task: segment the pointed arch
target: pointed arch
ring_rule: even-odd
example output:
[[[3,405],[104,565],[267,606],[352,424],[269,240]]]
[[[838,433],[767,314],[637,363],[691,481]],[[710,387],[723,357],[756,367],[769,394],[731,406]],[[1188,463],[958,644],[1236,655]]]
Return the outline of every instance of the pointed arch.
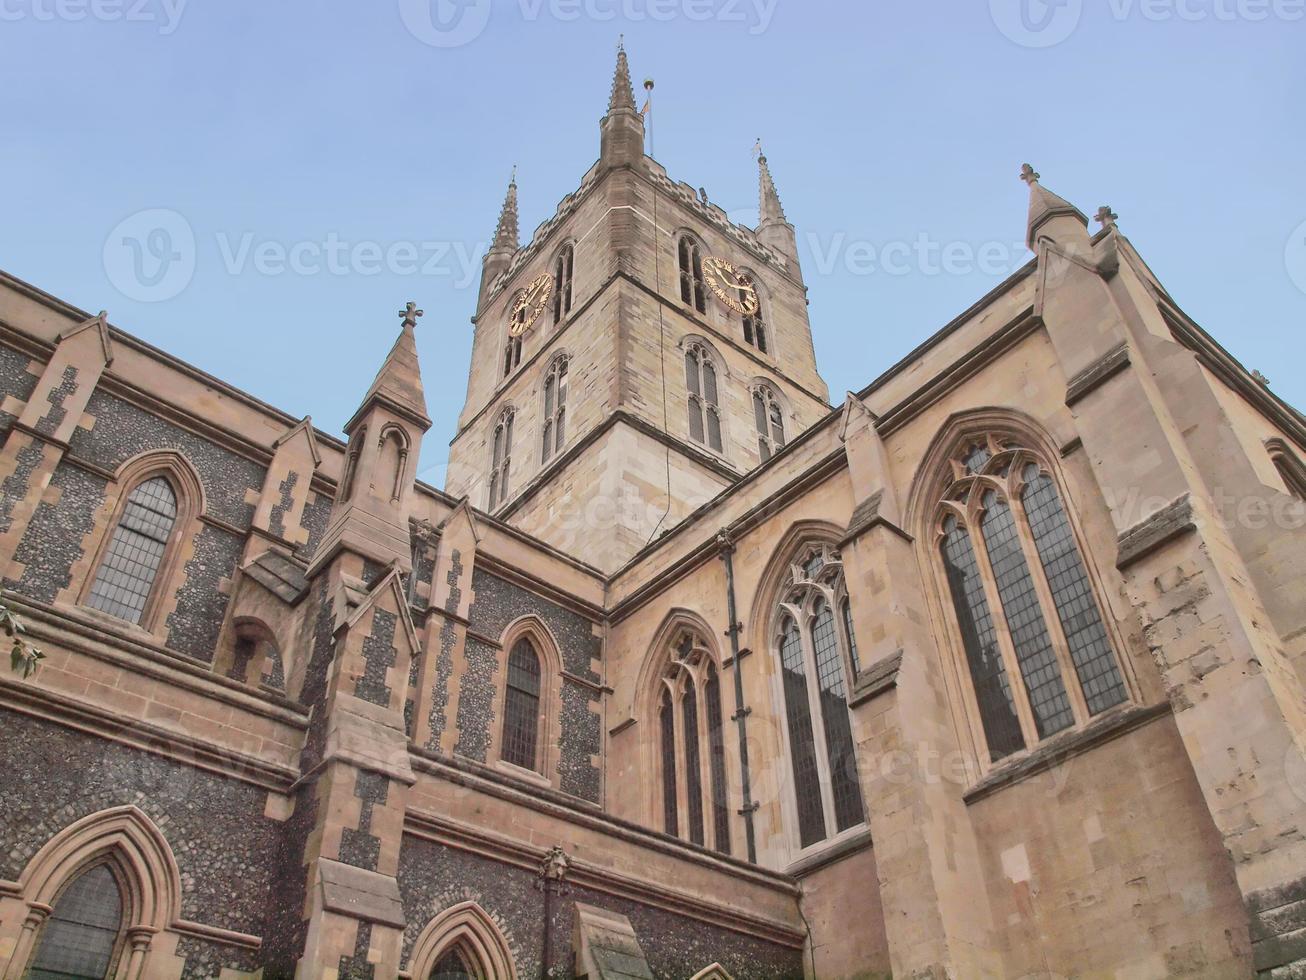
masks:
[[[632,714],[651,733],[641,740],[648,824],[726,854],[731,851],[728,761],[721,690],[722,662],[715,631],[700,615],[682,607],[667,612],[644,658],[632,694]]]
[[[476,980],[517,980],[518,974],[506,939],[500,927],[478,903],[468,901],[453,906],[437,914],[423,929],[415,942],[409,960],[408,974],[415,980],[427,980],[436,965],[446,953],[456,949]]]
[[[543,619],[533,613],[516,618],[506,626],[500,640],[502,656],[496,675],[495,712],[488,757],[515,773],[533,772],[551,784],[556,784],[559,755],[559,731],[561,712],[561,680],[562,672],[561,649],[555,636]],[[534,748],[535,764],[527,768],[505,758],[505,726],[508,722],[508,707],[513,653],[524,640],[538,664],[537,712]]]
[[[79,604],[95,608],[148,630],[152,627],[160,598],[169,592],[179,564],[182,542],[191,535],[194,521],[207,511],[204,486],[193,466],[180,452],[168,450],[139,453],[119,466],[112,484],[116,491],[107,503],[107,521],[100,527],[91,562],[79,594]]]
[[[1057,446],[1062,443],[1032,418],[1013,410],[985,407],[951,415],[931,442],[913,480],[904,523],[913,536],[924,578],[930,612],[936,623],[959,736],[970,745],[980,771],[1019,756],[1062,731],[1084,727],[1101,714],[1131,700],[1136,686],[1120,626],[1110,609],[1102,577],[1083,533]]]
[[[691,980],[734,980],[731,974],[718,962],[716,962],[694,974]]]
[[[817,519],[803,519],[795,522],[787,529],[771,552],[755,590],[748,620],[749,628],[749,648],[755,650],[769,650],[772,619],[771,612],[789,574],[794,554],[805,544],[820,543],[835,547],[843,535],[843,529],[834,523]]]
[[[125,805],[101,811],[82,818],[57,833],[30,860],[19,878],[20,893],[28,903],[51,906],[63,886],[91,863],[108,860],[121,875],[127,889],[125,908],[129,928],[140,927],[160,931],[180,919],[181,878],[178,866],[166,838],[145,813],[134,805]]]

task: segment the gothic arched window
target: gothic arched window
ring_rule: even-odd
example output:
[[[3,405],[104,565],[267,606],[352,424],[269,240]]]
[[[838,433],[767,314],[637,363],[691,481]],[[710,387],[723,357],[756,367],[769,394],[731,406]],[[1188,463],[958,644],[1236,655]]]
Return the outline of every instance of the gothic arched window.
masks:
[[[560,250],[555,262],[554,275],[553,318],[555,324],[562,322],[570,312],[572,305],[574,258],[574,245],[569,243]]]
[[[758,436],[759,455],[764,462],[780,451],[786,445],[783,411],[778,395],[770,385],[759,383],[753,387],[752,396],[755,424]]]
[[[1306,500],[1306,467],[1286,443],[1275,438],[1267,443],[1271,458],[1288,492],[1300,500]]]
[[[540,659],[530,640],[523,636],[515,642],[509,656],[504,708],[501,757],[506,761],[522,768],[534,770],[539,769],[537,747],[541,701],[541,668]]]
[[[841,560],[836,550],[826,545],[814,545],[800,552],[790,567],[788,586],[777,609],[774,645],[781,666],[782,686],[800,848],[806,848],[865,822],[864,808],[855,755],[845,678],[855,661],[845,612],[845,628],[838,627],[835,610],[846,601]]]
[[[741,290],[740,295],[741,304],[746,303],[749,298],[755,298],[758,307],[752,314],[744,314],[742,318],[743,330],[745,342],[762,353],[769,353],[769,344],[766,325],[760,298],[755,291],[751,294]]]
[[[972,687],[979,724],[993,762],[1068,728],[1085,725],[1091,718],[1128,699],[1128,693],[1094,589],[1056,485],[1045,464],[1035,454],[1006,440],[990,437],[965,446],[952,462],[954,478],[941,503],[937,526],[937,540]]]
[[[546,462],[563,447],[565,436],[566,404],[568,373],[568,357],[564,354],[555,358],[546,373],[543,396],[544,400],[542,416],[542,462]]]
[[[471,971],[472,969],[464,958],[458,947],[454,946],[444,953],[434,966],[427,980],[475,980],[475,976]]]
[[[725,767],[725,740],[718,669],[702,638],[691,630],[683,630],[673,640],[667,664],[660,678],[661,692],[658,701],[658,716],[664,831],[706,847],[710,829],[713,848],[727,854],[730,849]]]
[[[723,448],[717,374],[717,370],[713,357],[701,343],[692,343],[686,348],[685,359],[686,384],[688,393],[688,420],[690,437],[696,442],[707,445],[715,451],[721,452]]]
[[[97,980],[111,975],[122,933],[124,900],[121,886],[107,864],[100,863],[83,872],[63,890],[42,930],[38,947],[25,976],[37,980],[65,980],[72,977],[81,980]]]
[[[172,486],[162,475],[141,481],[129,494],[107,549],[102,558],[86,602],[89,606],[134,624],[139,623],[148,603],[177,518],[177,498]]]
[[[521,363],[522,351],[522,336],[524,332],[527,314],[527,308],[514,300],[512,307],[511,323],[504,350],[504,378],[508,377]],[[520,299],[522,294],[519,290],[516,300]]]
[[[513,408],[506,408],[500,416],[494,430],[492,442],[492,464],[489,481],[489,509],[493,510],[506,501],[508,495],[514,415]]]
[[[678,245],[678,259],[681,294],[682,301],[702,314],[706,312],[706,294],[703,274],[701,249],[697,242],[686,234],[680,238]]]

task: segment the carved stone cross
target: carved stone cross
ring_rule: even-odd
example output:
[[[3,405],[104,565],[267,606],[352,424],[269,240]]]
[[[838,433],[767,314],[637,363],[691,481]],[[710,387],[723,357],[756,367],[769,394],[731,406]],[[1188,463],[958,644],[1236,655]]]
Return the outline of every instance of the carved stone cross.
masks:
[[[424,311],[416,308],[415,302],[409,301],[406,305],[406,309],[396,314],[402,318],[404,328],[416,327],[416,319],[424,315]]]
[[[1029,163],[1024,163],[1021,168],[1020,179],[1028,184],[1036,183],[1040,179],[1040,174],[1036,172]]]

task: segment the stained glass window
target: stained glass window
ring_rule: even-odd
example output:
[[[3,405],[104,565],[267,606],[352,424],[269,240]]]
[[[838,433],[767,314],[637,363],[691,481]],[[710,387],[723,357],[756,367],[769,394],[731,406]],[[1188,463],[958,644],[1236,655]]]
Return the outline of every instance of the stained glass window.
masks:
[[[1127,695],[1086,571],[1056,489],[1050,477],[1040,474],[1037,465],[1030,464],[1025,470],[1026,486],[1023,493],[1023,502],[1033,538],[1057,611],[1089,712],[1093,716],[1126,700]]]
[[[704,690],[708,725],[714,837],[716,850],[725,853],[730,853],[729,816],[727,794],[725,762],[725,736],[722,713],[720,683],[715,665],[709,664],[706,684]]]
[[[704,843],[703,794],[698,724],[697,693],[691,681],[680,700],[683,718],[683,730],[689,833],[691,841],[700,845]]]
[[[505,761],[527,769],[537,769],[537,744],[540,710],[541,671],[539,658],[530,641],[523,637],[514,644],[509,657],[505,699],[502,756]]]
[[[69,885],[59,897],[42,931],[39,946],[26,976],[35,980],[101,980],[109,975],[122,925],[123,898],[118,883],[107,866],[102,864],[85,871]]]
[[[1025,747],[996,633],[969,534],[951,517],[945,521],[942,545],[943,558],[983,727],[993,762]]]
[[[673,835],[678,834],[678,814],[674,709],[670,692],[664,689],[659,714],[661,748],[664,815],[664,828],[666,833]]]
[[[154,477],[139,484],[129,495],[121,517],[97,573],[87,600],[87,605],[132,623],[138,623],[143,613],[165,552],[177,515],[176,497],[169,482],[164,477]]]
[[[984,497],[985,511],[981,525],[995,581],[1039,736],[1043,738],[1069,727],[1075,721],[1027,562],[1021,547],[1010,507],[991,490]]]
[[[816,753],[802,642],[798,627],[792,618],[786,618],[781,627],[780,652],[787,724],[789,733],[795,797],[797,803],[801,846],[806,847],[827,837]]]

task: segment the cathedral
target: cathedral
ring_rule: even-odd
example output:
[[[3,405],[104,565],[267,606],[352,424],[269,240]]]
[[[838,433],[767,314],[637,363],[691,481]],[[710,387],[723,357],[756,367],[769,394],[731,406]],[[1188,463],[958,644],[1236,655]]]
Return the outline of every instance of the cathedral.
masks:
[[[43,291],[0,272],[0,600],[43,656],[32,673],[0,671],[0,976],[7,978],[637,979],[1306,977],[1306,420],[1186,315],[1103,207],[1092,222],[1026,167],[1030,261],[903,359],[833,403],[818,370],[797,241],[765,156],[759,157],[759,224],[746,228],[651,158],[624,51],[619,53],[593,166],[527,242],[520,241],[515,177],[483,261],[467,390],[442,489],[415,479],[428,418],[415,340],[422,311],[409,302],[390,351],[338,439]]]

